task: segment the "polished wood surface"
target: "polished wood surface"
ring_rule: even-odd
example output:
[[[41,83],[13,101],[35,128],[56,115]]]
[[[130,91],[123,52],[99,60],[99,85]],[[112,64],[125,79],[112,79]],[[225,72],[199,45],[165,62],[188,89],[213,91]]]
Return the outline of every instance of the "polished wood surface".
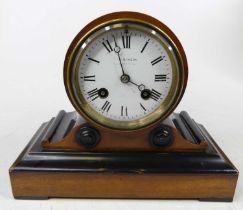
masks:
[[[51,122],[46,122],[40,127],[30,142],[14,163],[9,170],[13,194],[15,198],[24,199],[46,199],[50,197],[98,198],[178,198],[221,201],[232,201],[236,186],[238,175],[238,171],[215,142],[203,126],[199,125],[206,139],[208,146],[207,151],[195,152],[115,152],[74,151],[58,150],[55,151],[42,148],[41,143],[44,136],[53,135],[48,129]]]
[[[192,143],[187,140],[174,128],[172,128],[174,136],[174,140],[173,144],[167,147],[158,148],[151,145],[148,139],[148,131],[144,130],[133,133],[124,133],[112,131],[112,132],[105,129],[100,129],[101,134],[102,138],[99,144],[95,148],[89,149],[86,148],[77,142],[75,135],[80,128],[85,125],[81,125],[72,129],[69,134],[60,141],[52,143],[47,139],[44,139],[42,143],[43,148],[47,149],[51,149],[55,150],[56,149],[67,150],[90,151],[135,151],[152,151],[175,152],[192,151],[197,152],[206,151],[208,147],[207,141],[203,141],[198,144]]]
[[[171,125],[165,125],[170,127],[172,131],[174,139],[172,144],[168,146],[164,147],[156,147],[152,145],[149,140],[149,135],[152,130],[156,128],[156,126],[146,128],[146,129],[135,131],[137,132],[121,132],[113,130],[109,130],[102,128],[98,127],[98,131],[99,131],[101,135],[101,139],[97,146],[91,149],[86,148],[80,144],[76,137],[77,132],[83,127],[90,126],[84,119],[79,119],[77,120],[83,122],[79,125],[75,126],[71,129],[68,132],[63,138],[53,141],[51,137],[54,135],[59,128],[62,121],[64,121],[65,117],[68,113],[60,113],[55,118],[56,123],[56,127],[52,127],[52,132],[49,132],[49,134],[44,136],[42,143],[43,149],[62,150],[94,151],[148,151],[153,152],[157,151],[170,152],[181,152],[185,151],[190,152],[199,152],[206,151],[208,147],[206,136],[204,137],[201,131],[198,131],[201,135],[199,139],[195,142],[191,142],[183,136],[183,134],[175,125],[170,117],[165,121]],[[190,125],[185,123],[183,124],[190,133]],[[68,122],[73,122],[78,119],[70,118],[69,121],[65,120],[66,123],[69,124]],[[179,113],[176,117],[177,120],[181,119]],[[197,122],[194,122],[193,125],[198,128]],[[164,124],[159,125],[163,126]],[[188,114],[188,118],[190,118]]]
[[[61,197],[84,198],[175,198],[214,199],[232,200],[236,183],[236,177],[224,175],[145,175],[141,174],[136,175],[120,174],[88,174],[76,173],[40,172],[38,173],[26,172],[25,172],[11,174],[13,193],[16,198],[26,197],[33,198]]]

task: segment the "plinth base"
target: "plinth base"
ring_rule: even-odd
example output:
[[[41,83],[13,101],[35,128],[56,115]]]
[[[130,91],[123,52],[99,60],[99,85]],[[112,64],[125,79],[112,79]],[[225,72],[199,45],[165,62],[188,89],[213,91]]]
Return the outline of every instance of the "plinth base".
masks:
[[[10,176],[14,198],[23,199],[46,199],[52,197],[91,198],[135,198],[158,199],[192,199],[222,201],[232,201],[238,176],[238,171],[228,159],[210,136],[203,126],[199,126],[209,145],[209,149],[205,152],[120,152],[86,152],[42,150],[41,143],[44,134],[48,128],[48,123],[43,123],[30,142],[15,162],[10,169]]]

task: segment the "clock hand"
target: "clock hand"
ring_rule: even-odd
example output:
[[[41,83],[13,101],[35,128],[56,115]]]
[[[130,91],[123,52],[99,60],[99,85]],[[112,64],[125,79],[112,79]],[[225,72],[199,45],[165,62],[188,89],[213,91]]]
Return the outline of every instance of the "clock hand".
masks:
[[[152,93],[150,89],[145,89],[145,85],[143,84],[141,84],[139,85],[135,83],[130,80],[129,82],[138,87],[138,88],[141,93],[141,98],[143,98],[145,100],[149,99],[151,97]]]
[[[114,49],[115,53],[117,53],[119,60],[122,71],[122,75],[125,75],[123,66],[121,61],[120,54],[119,54],[121,49],[117,44],[115,37],[116,36],[113,36],[115,44],[115,48]],[[129,77],[128,74],[127,76]],[[122,76],[121,79],[122,81]],[[127,83],[126,81],[125,83]]]
[[[139,84],[139,85],[135,83],[130,80],[128,81],[138,87],[139,91],[143,91],[145,89],[145,85],[141,84]]]
[[[115,44],[115,48],[114,49],[115,53],[117,53],[119,60],[122,71],[122,76],[120,77],[121,81],[121,82],[126,83],[130,82],[131,83],[137,86],[139,90],[140,91],[145,91],[146,94],[149,90],[145,89],[145,85],[142,84],[138,85],[136,83],[132,82],[129,76],[130,75],[125,74],[123,66],[121,60],[120,56],[120,52],[121,48],[118,46],[116,41],[115,36],[113,36]],[[144,92],[140,93],[142,94]]]

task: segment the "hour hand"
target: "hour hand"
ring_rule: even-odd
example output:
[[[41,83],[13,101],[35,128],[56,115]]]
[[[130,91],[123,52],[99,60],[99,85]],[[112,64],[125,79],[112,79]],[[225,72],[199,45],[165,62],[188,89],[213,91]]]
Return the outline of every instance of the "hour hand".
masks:
[[[135,83],[130,80],[129,81],[129,82],[138,87],[138,88],[141,93],[141,98],[143,98],[145,100],[149,99],[151,96],[151,90],[147,89],[146,89],[144,84],[141,84],[139,85]]]
[[[139,85],[130,80],[129,81],[130,83],[138,87],[139,91],[143,91],[145,89],[145,85],[143,84],[139,84]]]

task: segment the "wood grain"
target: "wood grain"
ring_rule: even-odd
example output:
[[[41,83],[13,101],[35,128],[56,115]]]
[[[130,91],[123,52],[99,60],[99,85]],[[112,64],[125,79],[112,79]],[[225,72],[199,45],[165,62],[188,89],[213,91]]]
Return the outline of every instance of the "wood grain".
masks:
[[[139,174],[135,175],[123,174],[85,174],[75,173],[41,172],[37,173],[25,172],[10,173],[13,187],[13,193],[15,197],[58,197],[107,198],[193,198],[197,199],[202,198],[224,199],[228,200],[233,198],[237,178],[235,176],[217,175],[177,175],[173,174],[163,175],[145,175]]]
[[[75,127],[71,130],[69,134],[60,141],[52,143],[48,139],[44,139],[42,143],[43,148],[48,149],[54,149],[52,150],[58,149],[67,150],[90,151],[156,151],[173,152],[192,151],[197,152],[206,151],[208,147],[207,141],[203,141],[199,144],[195,144],[190,142],[184,138],[182,136],[178,130],[174,128],[171,128],[173,132],[174,137],[174,141],[172,145],[165,147],[160,148],[152,146],[149,142],[149,136],[148,138],[149,133],[153,128],[144,129],[134,132],[128,132],[128,133],[116,131],[109,130],[100,128],[99,130],[101,134],[101,139],[100,143],[96,147],[92,149],[88,149],[78,143],[75,136],[76,132],[82,127],[88,125],[86,124]]]

